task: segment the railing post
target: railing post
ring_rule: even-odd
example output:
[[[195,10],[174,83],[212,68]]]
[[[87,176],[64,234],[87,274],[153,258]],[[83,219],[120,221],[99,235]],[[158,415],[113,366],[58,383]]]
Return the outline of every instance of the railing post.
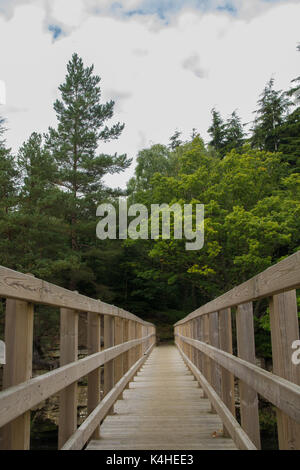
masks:
[[[98,314],[88,313],[88,332],[87,336],[88,348],[88,354],[90,355],[99,352],[101,349],[101,318]],[[91,372],[88,376],[88,415],[96,408],[100,401],[101,375],[101,369],[100,367]],[[100,427],[98,426],[93,434],[92,439],[100,439]]]
[[[219,333],[220,349],[229,353],[233,355],[232,340],[232,328],[231,309],[227,308],[219,311]],[[222,400],[227,407],[231,412],[234,417],[236,416],[235,407],[234,377],[230,372],[225,369],[226,368],[221,367],[221,378]],[[224,426],[224,435],[229,437],[230,435]]]
[[[214,312],[209,315],[209,335],[210,345],[215,347],[219,349],[220,346],[219,341],[219,329],[218,312]],[[221,374],[220,367],[215,361],[211,360],[211,384],[214,389],[221,398]],[[215,411],[212,407],[212,411],[216,412]]]
[[[129,320],[129,338],[130,340],[134,340],[135,338],[135,323],[133,320]],[[134,364],[135,360],[135,347],[134,347],[129,350],[129,367],[130,367]],[[127,386],[128,389],[129,385],[129,383]]]
[[[139,330],[139,336],[137,336],[141,339],[143,336],[143,328],[142,324],[139,323],[138,325],[139,329],[138,332]],[[139,358],[141,358],[143,354],[143,344],[140,344],[139,347]]]
[[[114,318],[114,335],[115,345],[117,345],[122,344],[123,340],[123,319],[117,316],[115,317]],[[114,359],[114,384],[115,384],[122,378],[123,374],[123,354],[120,354],[119,356]]]
[[[114,346],[114,317],[109,315],[104,315],[104,349],[108,349]],[[114,361],[112,360],[104,363],[104,378],[103,397],[107,395],[107,394],[114,386]],[[109,410],[109,414],[113,413],[113,407]]]
[[[123,343],[128,342],[129,340],[129,320],[125,319],[123,319]],[[129,369],[129,351],[126,351],[123,355],[123,374],[125,374]]]
[[[76,361],[78,357],[78,312],[74,310],[63,308],[61,308],[60,327],[60,366]],[[60,449],[69,438],[77,429],[77,381],[64,389],[60,393],[59,422],[58,445]]]
[[[292,363],[292,344],[295,340],[299,340],[299,329],[298,320],[296,290],[288,292],[273,296],[270,302],[270,315],[272,346],[273,368],[274,374],[278,375],[300,386],[300,366]],[[281,411],[277,409],[277,420],[279,447],[282,450],[300,450],[300,424],[297,423]]]
[[[206,313],[206,315],[203,315],[203,340],[206,344],[210,344],[209,337],[209,317]],[[204,355],[204,374],[209,383],[211,384],[211,359],[206,355]]]
[[[192,322],[192,329],[193,335],[192,333],[193,339],[197,339],[197,319],[193,319]],[[198,365],[198,351],[197,349],[193,347],[193,362],[196,367],[200,367]]]
[[[201,352],[202,351],[196,350],[197,364],[197,366],[201,373],[203,374],[203,356]],[[196,323],[196,339],[201,341],[201,321],[200,317],[198,317],[195,319]]]
[[[209,359],[205,354],[199,351],[200,352],[202,372],[205,378],[208,378],[209,363]],[[205,320],[203,315],[199,317],[199,340],[202,342],[206,342],[205,327]],[[203,397],[207,399],[207,394],[203,389]]]
[[[32,359],[33,337],[33,327],[34,309],[33,304],[17,300],[7,299],[6,304],[5,334],[6,354],[7,361],[4,366],[3,381],[3,389],[5,389],[30,379],[32,375]],[[30,446],[30,410],[3,427],[1,434],[2,439],[1,446],[2,450],[29,450]]]
[[[236,316],[238,355],[241,359],[243,359],[251,363],[255,364],[256,360],[255,355],[255,343],[253,317],[253,303],[251,302],[238,306]],[[240,380],[239,383],[240,399],[241,421],[242,427],[259,450],[261,446],[260,437],[258,402],[257,392]]]

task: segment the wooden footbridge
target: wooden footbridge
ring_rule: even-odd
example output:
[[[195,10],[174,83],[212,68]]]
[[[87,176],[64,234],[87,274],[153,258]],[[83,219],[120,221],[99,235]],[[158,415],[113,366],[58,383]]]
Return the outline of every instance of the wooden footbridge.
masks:
[[[6,449],[30,449],[30,410],[53,395],[59,393],[59,426],[58,447],[63,450],[88,449],[92,450],[152,449],[156,450],[233,449],[261,449],[260,436],[258,394],[276,407],[279,449],[300,449],[300,366],[295,349],[300,347],[296,292],[300,285],[300,251],[253,278],[193,312],[175,325],[175,345],[156,346],[155,326],[121,309],[0,266],[0,297],[6,300],[5,338],[6,350],[6,362],[3,372],[3,390],[0,395],[1,448]],[[33,321],[35,304],[44,304],[60,308],[60,367],[42,375],[32,378]],[[255,340],[253,318],[253,302],[266,298],[269,303],[272,349],[273,372],[268,372],[257,365],[255,355]],[[81,425],[77,425],[77,383],[81,378],[88,376],[87,417]],[[88,356],[78,360],[78,312],[87,312]],[[240,412],[236,417],[236,403]],[[101,336],[105,346],[101,348]]]

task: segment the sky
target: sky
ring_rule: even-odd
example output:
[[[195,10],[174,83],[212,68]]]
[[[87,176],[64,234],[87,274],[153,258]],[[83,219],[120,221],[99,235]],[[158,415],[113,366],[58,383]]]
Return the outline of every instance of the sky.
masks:
[[[300,54],[295,47],[300,41],[300,0],[82,0],[0,0],[0,91],[6,90],[6,103],[0,105],[0,115],[7,119],[7,143],[15,153],[32,132],[47,132],[48,127],[57,125],[52,103],[59,97],[58,86],[64,81],[67,63],[75,51],[83,58],[85,65],[95,64],[95,74],[100,75],[103,102],[112,99],[116,102],[114,121],[125,122],[125,129],[119,140],[100,146],[99,153],[127,153],[134,161],[130,169],[121,174],[106,177],[107,185],[125,188],[128,180],[134,173],[135,161],[138,151],[155,143],[167,144],[176,129],[183,131],[183,138],[188,139],[194,127],[206,141],[210,138],[207,133],[211,118],[211,109],[216,106],[225,119],[236,109],[245,123],[252,120],[258,97],[268,80],[273,77],[277,89],[288,89],[293,78],[299,76]]]

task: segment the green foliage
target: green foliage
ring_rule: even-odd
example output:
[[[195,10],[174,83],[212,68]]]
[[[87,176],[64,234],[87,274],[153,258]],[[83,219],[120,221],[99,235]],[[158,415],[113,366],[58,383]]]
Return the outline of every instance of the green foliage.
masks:
[[[34,274],[38,277],[120,306],[158,324],[163,338],[169,339],[172,333],[170,325],[201,305],[291,254],[300,248],[299,103],[299,80],[294,80],[288,92],[275,91],[273,80],[268,83],[259,102],[253,133],[247,143],[242,122],[235,110],[225,122],[217,109],[212,109],[212,123],[209,129],[211,140],[208,146],[194,129],[189,140],[184,143],[178,130],[174,133],[168,146],[156,144],[139,152],[134,177],[129,181],[127,191],[128,203],[145,203],[150,214],[151,204],[205,204],[205,242],[202,250],[186,251],[185,240],[116,240],[98,240],[95,233],[97,204],[113,201],[122,192],[105,187],[103,177],[108,174],[123,171],[131,162],[125,155],[107,155],[99,152],[99,144],[121,136],[124,125],[119,123],[108,127],[107,123],[114,115],[114,102],[101,103],[100,78],[75,53],[68,64],[65,82],[58,88],[62,97],[53,104],[58,123],[56,128],[50,128],[46,136],[34,133],[24,142],[15,158],[6,147],[4,122],[0,119],[0,263],[13,269]],[[41,355],[49,346],[52,337],[57,339],[57,311],[41,306],[36,327],[35,349]],[[268,359],[271,354],[268,310],[262,303],[254,312],[258,354]],[[175,224],[171,217],[171,233]],[[292,102],[293,112],[287,114]]]
[[[270,79],[263,91],[260,99],[258,102],[259,107],[256,113],[256,117],[254,123],[252,142],[253,146],[257,147],[263,150],[274,151],[279,151],[280,135],[280,128],[283,124],[287,113],[292,103],[288,98],[285,92],[274,90],[274,79]]]

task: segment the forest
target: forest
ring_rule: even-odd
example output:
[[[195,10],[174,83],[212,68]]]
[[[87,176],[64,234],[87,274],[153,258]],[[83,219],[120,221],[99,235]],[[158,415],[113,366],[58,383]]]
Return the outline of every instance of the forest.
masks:
[[[108,124],[114,115],[114,101],[102,103],[100,82],[91,65],[85,64],[75,52],[67,65],[66,77],[59,88],[60,98],[53,105],[58,124],[43,135],[33,132],[15,154],[7,147],[5,136],[7,123],[4,115],[0,121],[0,264],[118,306],[158,325],[159,341],[172,341],[174,323],[195,309],[300,249],[300,77],[292,77],[289,90],[277,90],[273,77],[264,86],[254,107],[253,122],[245,124],[235,109],[228,118],[224,118],[217,109],[207,110],[209,142],[205,142],[196,129],[192,129],[188,140],[184,140],[178,128],[169,139],[169,145],[157,143],[141,150],[137,156],[134,176],[128,182],[126,191],[109,187],[102,181],[107,174],[123,173],[132,163],[132,156],[101,154],[101,144],[119,138],[126,123]],[[200,251],[186,251],[185,240],[143,240],[99,240],[96,236],[96,209],[99,204],[111,203],[118,207],[118,197],[127,198],[128,204],[141,203],[150,209],[151,204],[205,204],[205,244]],[[35,320],[34,359],[37,365],[49,362],[49,352],[59,340],[58,311],[40,305]],[[270,328],[267,305],[264,301],[255,303],[256,354],[267,365],[271,358]],[[4,302],[1,306],[1,339],[4,332]]]

